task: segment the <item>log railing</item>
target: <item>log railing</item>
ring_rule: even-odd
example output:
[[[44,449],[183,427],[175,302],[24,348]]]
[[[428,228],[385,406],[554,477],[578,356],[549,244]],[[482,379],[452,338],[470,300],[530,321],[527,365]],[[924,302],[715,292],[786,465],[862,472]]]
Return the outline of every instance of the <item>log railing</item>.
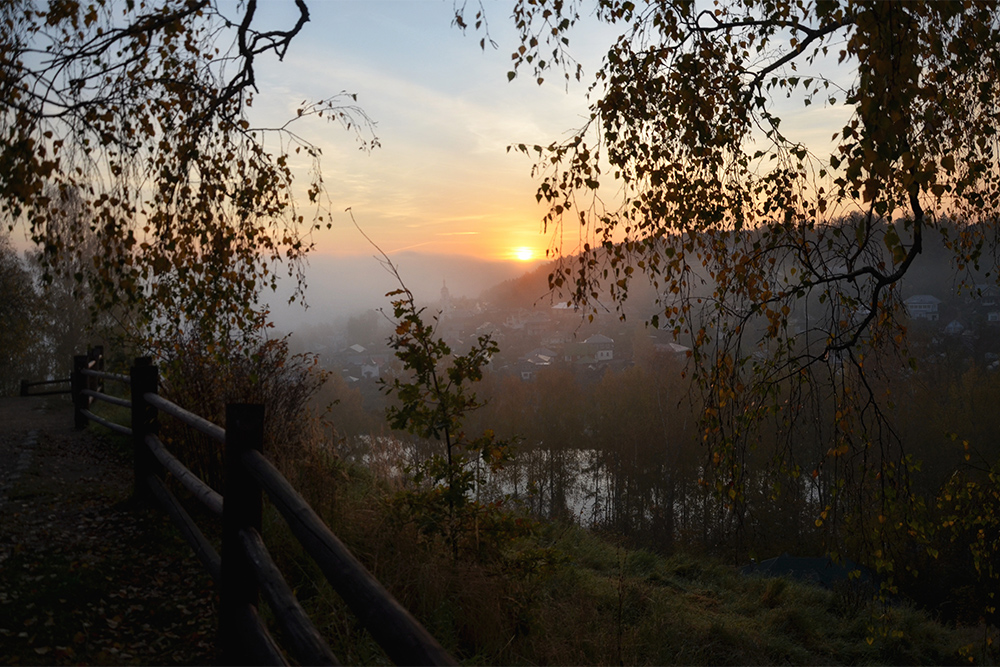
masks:
[[[218,645],[220,659],[227,664],[287,664],[285,657],[257,614],[261,596],[269,606],[287,644],[286,651],[300,664],[338,664],[337,659],[296,598],[269,553],[261,535],[262,508],[264,492],[339,595],[395,664],[452,665],[455,661],[426,630],[380,584],[329,529],[310,506],[263,454],[264,407],[256,404],[228,404],[225,429],[159,396],[158,370],[147,356],[136,360],[128,376],[103,372],[103,358],[99,353],[74,358],[72,382],[76,426],[82,429],[91,420],[133,439],[136,496],[160,506],[170,516],[220,590],[220,606]],[[218,493],[183,465],[158,439],[160,415],[172,417],[222,443],[225,457],[225,495]],[[212,514],[222,518],[221,556],[163,481],[167,472]],[[89,407],[96,400],[131,410],[130,428],[94,414]],[[131,400],[111,396],[102,390],[106,380],[130,385]]]
[[[42,396],[63,394],[67,394],[71,393],[71,388],[66,388],[53,390],[37,391],[31,391],[31,387],[42,386],[47,386],[61,384],[70,384],[71,378],[60,379],[40,381],[30,381],[22,379],[20,383],[20,390],[19,395],[23,397],[32,396]]]
[[[74,393],[74,381],[83,381],[86,385],[86,380],[81,376],[77,379],[77,372],[83,369],[99,370],[103,369],[103,346],[93,346],[87,355],[74,356],[73,372],[70,377],[65,378],[39,381],[30,381],[23,378],[20,382],[20,396],[24,397],[33,396],[47,396]],[[33,391],[32,388],[42,386],[49,387],[53,385],[72,385],[59,389],[49,389],[42,391]]]

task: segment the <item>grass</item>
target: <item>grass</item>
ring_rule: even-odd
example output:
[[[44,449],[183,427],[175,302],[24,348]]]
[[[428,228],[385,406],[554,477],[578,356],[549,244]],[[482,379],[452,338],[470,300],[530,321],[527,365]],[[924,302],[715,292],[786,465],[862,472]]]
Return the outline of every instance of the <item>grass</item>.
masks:
[[[534,537],[511,547],[555,550],[561,556],[535,572],[512,572],[499,561],[453,560],[447,547],[394,520],[388,498],[392,490],[364,471],[327,461],[327,471],[297,469],[298,483],[314,491],[311,500],[333,529],[389,590],[464,664],[949,664],[992,661],[996,656],[983,653],[982,632],[944,627],[906,605],[857,604],[834,592],[789,580],[743,577],[733,568],[706,557],[681,554],[666,558],[645,550],[629,550],[571,524],[543,524]],[[283,569],[342,662],[383,664],[386,658],[350,614],[274,513],[269,511],[265,527],[269,544],[282,562]]]

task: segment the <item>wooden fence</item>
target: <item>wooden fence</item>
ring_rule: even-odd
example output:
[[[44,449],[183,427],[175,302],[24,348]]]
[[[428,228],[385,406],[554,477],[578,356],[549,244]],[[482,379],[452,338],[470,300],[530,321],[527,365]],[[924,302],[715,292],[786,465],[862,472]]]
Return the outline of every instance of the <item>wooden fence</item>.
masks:
[[[20,396],[24,397],[31,396],[42,396],[68,394],[80,395],[80,389],[93,389],[95,386],[82,386],[76,389],[72,384],[75,378],[86,384],[94,381],[77,372],[84,369],[103,371],[103,346],[92,346],[87,355],[78,355],[73,357],[73,373],[69,378],[40,381],[29,381],[23,378],[20,382]],[[32,387],[44,386],[49,387],[53,385],[71,385],[60,389],[48,389],[41,391],[32,391]]]
[[[170,516],[218,586],[220,598],[218,646],[220,659],[227,664],[287,664],[285,657],[258,616],[260,597],[267,602],[287,642],[286,651],[301,664],[339,664],[334,654],[306,614],[268,552],[261,535],[263,492],[267,495],[299,541],[355,615],[395,664],[454,665],[454,659],[378,582],[328,528],[303,498],[263,455],[264,407],[256,404],[228,404],[225,429],[158,396],[159,372],[148,357],[136,359],[128,376],[104,372],[100,349],[89,355],[75,357],[71,380],[76,426],[83,429],[89,420],[131,437],[134,448],[135,495],[159,505]],[[157,436],[160,415],[173,417],[224,445],[225,487],[223,496],[191,472],[164,445]],[[162,479],[167,471],[212,514],[222,517],[221,557]],[[101,401],[131,409],[130,427],[104,419],[90,411],[92,401]],[[104,393],[103,383],[111,381],[130,386],[131,401]]]

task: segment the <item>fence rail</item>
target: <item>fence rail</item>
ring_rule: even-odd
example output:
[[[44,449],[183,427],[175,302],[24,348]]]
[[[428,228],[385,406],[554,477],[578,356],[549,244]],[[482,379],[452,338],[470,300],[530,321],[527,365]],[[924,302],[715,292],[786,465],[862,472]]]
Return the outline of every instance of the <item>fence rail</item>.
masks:
[[[44,386],[58,384],[66,384],[71,382],[71,378],[40,381],[33,382],[22,379],[20,383],[20,396],[24,397],[31,396],[44,396],[64,394],[69,394],[72,390],[69,388],[51,391],[31,392],[31,387]]]
[[[324,639],[311,622],[271,557],[258,531],[250,528],[239,531],[239,536],[249,559],[253,566],[255,577],[263,596],[275,614],[276,619],[285,635],[292,645],[291,650],[301,664],[312,665],[339,664],[337,660]]]
[[[131,408],[131,401],[129,400],[94,391],[88,389],[81,392],[84,395],[94,399],[127,408]]]
[[[169,452],[157,436],[151,434],[146,436],[145,441],[146,445],[165,469],[175,476],[173,477],[205,506],[211,513],[217,516],[222,516],[224,507],[223,496],[213,489],[182,464],[173,454]]]
[[[329,529],[301,496],[271,463],[259,451],[245,450],[242,456],[243,467],[267,493],[273,504],[282,515],[296,537],[323,572],[327,579],[393,661],[399,664],[417,664],[430,665],[453,664],[453,660],[438,643],[379,583]]]
[[[225,442],[226,434],[225,429],[195,414],[184,409],[154,393],[148,393],[143,396],[147,403],[158,410],[176,418],[180,421],[221,443]]]
[[[261,596],[270,607],[286,641],[288,653],[301,664],[340,664],[294,595],[268,551],[261,534],[263,496],[265,492],[291,530],[343,600],[388,655],[397,664],[453,665],[457,664],[424,627],[381,586],[263,454],[264,409],[262,405],[228,404],[225,429],[159,396],[158,370],[148,357],[136,359],[128,375],[103,372],[103,350],[95,347],[88,355],[74,356],[74,372],[69,380],[22,383],[22,387],[67,381],[71,383],[76,426],[84,429],[90,420],[132,438],[134,455],[135,495],[161,507],[171,518],[220,589],[220,606],[218,644],[220,659],[227,664],[288,664],[285,657],[257,613]],[[161,414],[174,418],[224,444],[225,486],[224,495],[211,488],[170,452],[157,435]],[[167,472],[211,513],[222,517],[221,556],[163,480]],[[131,409],[131,428],[94,414],[89,408],[94,401]],[[131,400],[104,393],[105,380],[129,385]]]
[[[83,375],[99,379],[104,379],[126,383],[130,382],[130,377],[127,375],[110,373],[86,368],[81,371]]]

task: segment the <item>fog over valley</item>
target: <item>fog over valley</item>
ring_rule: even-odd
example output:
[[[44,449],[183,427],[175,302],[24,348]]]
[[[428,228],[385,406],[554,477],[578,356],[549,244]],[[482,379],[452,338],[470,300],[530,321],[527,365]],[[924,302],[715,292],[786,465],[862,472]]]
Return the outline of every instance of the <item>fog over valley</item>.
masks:
[[[374,254],[366,256],[337,256],[321,254],[311,255],[306,270],[306,309],[298,302],[288,303],[294,287],[290,278],[284,277],[278,291],[264,295],[271,309],[276,327],[288,333],[304,326],[321,324],[350,317],[371,309],[390,309],[390,299],[384,295],[400,287],[395,278]],[[433,303],[440,299],[442,287],[446,286],[453,298],[476,298],[484,291],[505,281],[517,278],[537,268],[543,262],[516,262],[494,261],[458,255],[442,255],[410,252],[392,254],[391,259],[405,283],[420,303]],[[541,288],[535,298],[543,297],[545,293]]]

